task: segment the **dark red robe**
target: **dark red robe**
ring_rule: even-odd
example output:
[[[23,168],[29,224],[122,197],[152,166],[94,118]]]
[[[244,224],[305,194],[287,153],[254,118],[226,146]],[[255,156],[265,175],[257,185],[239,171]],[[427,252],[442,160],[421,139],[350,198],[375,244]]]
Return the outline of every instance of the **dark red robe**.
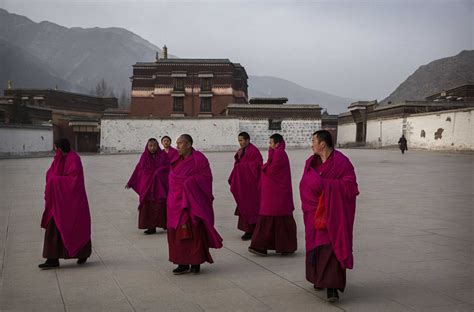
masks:
[[[234,157],[235,160],[233,169],[228,180],[230,186],[230,190],[237,204],[235,214],[239,216],[238,225],[238,229],[239,229],[247,233],[253,233],[258,218],[259,210],[259,205],[260,199],[259,186],[261,171],[263,160],[260,151],[253,144],[249,144],[247,147],[239,149],[239,150]]]
[[[134,171],[127,184],[131,188],[139,195],[139,223],[138,225],[139,229],[154,229],[158,227],[166,229],[166,204],[168,193],[168,179],[170,167],[170,162],[165,152],[158,147],[157,151],[153,156],[149,151],[146,145],[145,149],[140,158],[139,162],[136,166]]]
[[[318,156],[312,156],[307,160],[300,184],[300,193],[305,224],[306,252],[306,279],[319,288],[337,288],[343,292],[346,282],[346,268],[352,269],[353,265],[352,244],[352,234],[355,212],[355,205],[356,197],[359,193],[354,169],[348,158],[335,149],[323,164]]]
[[[258,220],[252,238],[250,248],[258,250],[274,250],[278,253],[293,253],[297,248],[296,223],[293,216],[294,205],[293,202],[291,172],[289,159],[285,151],[285,142],[281,142],[275,150],[269,149],[267,162],[263,165],[260,183],[260,208]]]
[[[79,155],[75,152],[71,151],[64,155],[57,149],[53,162],[46,174],[45,201],[45,209],[42,216],[41,227],[46,229],[43,253],[45,258],[65,258],[88,257],[90,254],[91,238],[91,220],[88,202],[85,187],[83,168]]]
[[[222,248],[222,239],[214,226],[214,220],[212,186],[212,175],[208,160],[202,153],[193,149],[192,154],[186,158],[176,157],[172,160],[170,176],[169,175],[168,217],[167,224],[168,228],[169,260],[174,263],[183,265],[190,264],[200,264],[206,262],[212,263],[213,261],[208,248]]]

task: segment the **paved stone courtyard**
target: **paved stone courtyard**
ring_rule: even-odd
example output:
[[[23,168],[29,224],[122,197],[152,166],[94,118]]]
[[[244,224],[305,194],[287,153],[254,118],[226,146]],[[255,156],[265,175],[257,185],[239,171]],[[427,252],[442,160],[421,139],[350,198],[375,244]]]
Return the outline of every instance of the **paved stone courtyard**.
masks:
[[[44,174],[53,158],[0,160],[0,311],[7,311],[315,311],[474,311],[473,258],[474,237],[473,232],[474,174],[473,155],[415,151],[402,155],[397,150],[344,150],[356,166],[361,194],[358,199],[355,229],[355,269],[348,272],[348,285],[338,304],[332,305],[325,302],[325,292],[316,292],[304,279],[304,229],[298,194],[298,186],[304,161],[310,150],[290,150],[289,154],[292,165],[295,211],[298,228],[299,249],[295,255],[284,257],[273,255],[262,258],[247,253],[248,242],[240,241],[240,232],[236,230],[235,205],[226,185],[233,158],[233,153],[206,153],[211,162],[214,176],[215,211],[217,227],[224,239],[224,248],[211,251],[216,263],[204,265],[200,275],[172,275],[173,266],[168,260],[166,233],[146,236],[137,227],[137,196],[123,188],[139,155],[83,156],[88,194],[93,220],[93,255],[85,266],[78,267],[74,260],[64,260],[58,270],[42,271],[36,267],[41,261],[42,243],[44,232],[39,225],[43,206]]]

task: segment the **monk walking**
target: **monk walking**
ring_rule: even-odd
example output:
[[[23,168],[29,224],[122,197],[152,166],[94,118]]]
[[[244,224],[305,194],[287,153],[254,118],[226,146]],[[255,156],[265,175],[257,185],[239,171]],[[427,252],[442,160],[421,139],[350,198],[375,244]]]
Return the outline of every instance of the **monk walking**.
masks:
[[[274,250],[278,253],[285,254],[289,254],[295,252],[297,247],[296,224],[293,215],[294,206],[293,202],[291,172],[289,160],[285,150],[285,142],[283,138],[280,134],[276,133],[271,136],[269,142],[268,158],[267,162],[263,165],[260,182],[260,208],[257,222],[249,249],[250,252],[261,256],[265,256],[268,250]]]
[[[300,185],[300,194],[304,216],[306,247],[306,279],[314,284],[314,288],[318,290],[327,289],[327,298],[329,302],[335,302],[339,299],[338,290],[343,292],[346,284],[346,269],[353,269],[352,243],[353,237],[353,227],[356,203],[356,197],[359,193],[353,166],[347,157],[340,152],[334,149],[331,134],[324,129],[313,133],[312,143],[313,155],[307,159]]]
[[[125,188],[132,188],[139,196],[139,204],[138,208],[139,214],[138,228],[147,230],[143,232],[148,235],[156,233],[156,227],[166,229],[166,205],[168,193],[168,181],[170,166],[170,162],[165,152],[159,148],[158,141],[154,138],[150,138],[148,141],[137,165]]]
[[[405,150],[408,150],[407,144],[407,140],[405,136],[404,135],[403,133],[398,142],[398,143],[400,151],[401,149],[402,154],[404,154]]]
[[[183,274],[189,272],[196,274],[200,272],[200,264],[205,262],[214,263],[208,248],[222,248],[222,239],[214,227],[213,197],[212,190],[212,174],[208,160],[203,154],[192,147],[193,143],[192,136],[184,134],[177,139],[177,149],[180,156],[173,159],[169,178],[168,213],[168,231],[169,261],[179,266],[173,270],[173,274]]]
[[[164,136],[161,138],[161,142],[163,146],[163,149],[168,156],[168,157],[170,161],[179,156],[178,151],[174,148],[171,145],[172,142],[170,137],[168,136]]]
[[[66,259],[76,258],[78,264],[84,264],[91,253],[91,220],[87,196],[85,188],[83,168],[79,155],[70,148],[70,142],[66,139],[60,139],[54,143],[55,154],[53,162],[46,174],[45,201],[45,209],[42,216],[41,227],[46,229],[43,250],[43,257],[47,259],[45,263],[38,265],[42,269],[47,269],[59,267],[59,258]]]
[[[247,132],[243,132],[238,135],[238,140],[240,147],[234,157],[235,161],[233,169],[228,180],[230,186],[230,190],[233,195],[237,205],[235,213],[238,217],[238,229],[245,233],[241,238],[243,240],[251,240],[258,217],[260,196],[258,187],[260,179],[261,171],[263,160],[260,152],[257,147],[250,143],[250,137]]]

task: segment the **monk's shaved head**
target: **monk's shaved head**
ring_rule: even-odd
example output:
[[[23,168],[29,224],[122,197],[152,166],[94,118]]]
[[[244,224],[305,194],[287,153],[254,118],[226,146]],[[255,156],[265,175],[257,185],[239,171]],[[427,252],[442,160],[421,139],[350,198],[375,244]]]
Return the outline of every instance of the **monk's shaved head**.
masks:
[[[250,137],[248,133],[246,132],[241,132],[240,134],[239,132],[238,138],[239,146],[240,144],[241,148],[244,148],[248,146],[250,142]]]
[[[185,140],[192,145],[193,144],[193,140],[191,136],[188,134],[183,134],[179,137],[184,140]]]
[[[183,134],[178,137],[178,138],[176,142],[176,147],[180,156],[185,157],[189,156],[192,152],[192,148],[193,141],[192,137],[188,134]]]
[[[280,143],[284,141],[283,136],[281,134],[277,133],[274,134],[269,137],[276,143]]]
[[[250,140],[250,135],[246,132],[242,132],[240,133],[239,133],[238,137],[243,137],[243,139],[248,140]]]
[[[275,149],[278,145],[284,141],[283,136],[278,133],[274,133],[276,134],[271,135],[269,139],[269,144],[270,148]]]
[[[332,136],[330,132],[326,130],[319,130],[315,132],[314,131],[313,136],[316,136],[319,142],[325,142],[326,144],[329,148],[333,148],[334,145],[333,144]]]
[[[172,141],[170,137],[166,135],[161,138],[161,142],[163,142],[165,140],[169,140],[171,142]]]

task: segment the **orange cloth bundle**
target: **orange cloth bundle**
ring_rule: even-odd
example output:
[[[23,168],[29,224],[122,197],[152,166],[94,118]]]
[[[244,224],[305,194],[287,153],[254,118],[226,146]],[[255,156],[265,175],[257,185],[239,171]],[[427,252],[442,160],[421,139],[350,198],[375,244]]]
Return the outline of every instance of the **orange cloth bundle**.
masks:
[[[318,205],[316,210],[314,222],[314,225],[317,230],[320,230],[327,229],[327,222],[325,214],[325,206],[324,193],[323,191],[319,197]]]

